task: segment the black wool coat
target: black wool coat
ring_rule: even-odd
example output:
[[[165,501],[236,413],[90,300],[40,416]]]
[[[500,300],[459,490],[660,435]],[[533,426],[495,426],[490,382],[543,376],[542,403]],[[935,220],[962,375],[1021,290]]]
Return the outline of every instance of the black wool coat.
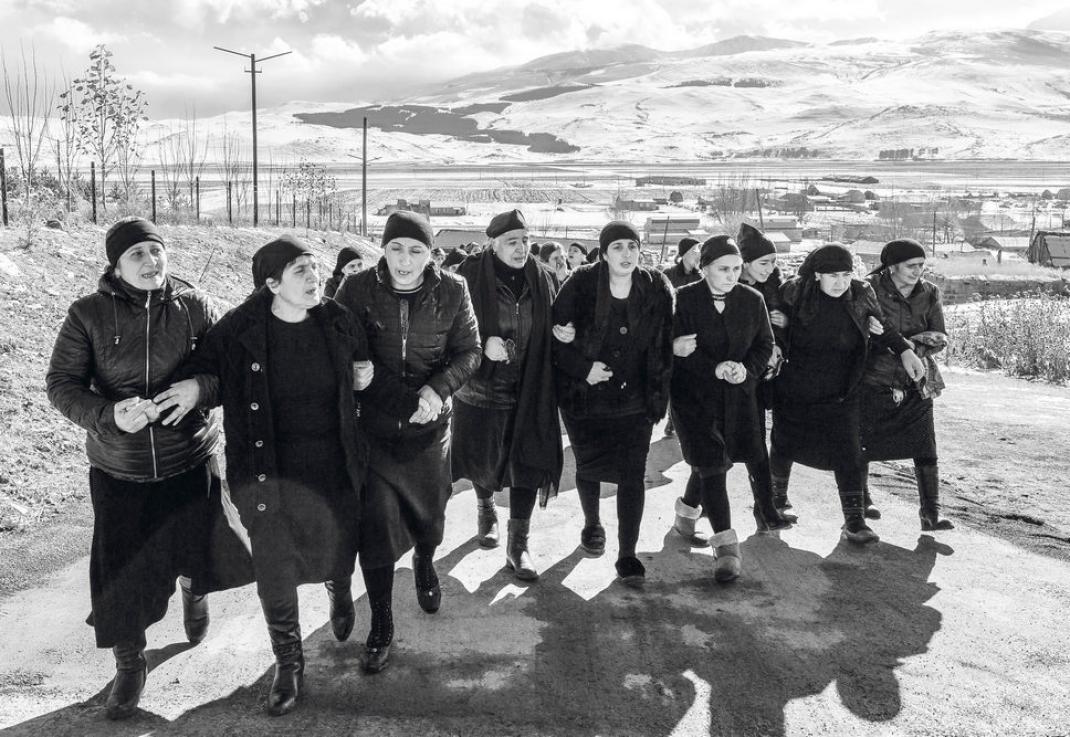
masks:
[[[246,527],[251,527],[259,517],[273,514],[279,507],[280,481],[278,474],[272,410],[267,375],[267,327],[273,295],[265,286],[221,319],[209,332],[183,370],[184,375],[218,378],[218,391],[202,394],[201,404],[207,406],[223,405],[226,458],[226,474],[231,496]],[[369,359],[368,346],[364,331],[347,310],[330,300],[325,300],[308,312],[323,332],[337,379],[339,431],[346,469],[354,495],[359,495],[367,467],[367,442],[357,425],[352,362]]]
[[[684,287],[677,292],[673,336],[696,334],[697,348],[689,357],[675,356],[671,385],[672,410],[685,460],[694,467],[721,466],[725,455],[732,461],[750,461],[762,458],[764,441],[756,396],[757,385],[773,351],[773,336],[764,300],[756,290],[738,283],[726,296],[724,312],[719,316],[724,322],[728,340],[727,351],[714,354],[711,321],[718,317],[708,285],[703,280]],[[715,378],[715,367],[723,361],[735,361],[743,364],[748,372],[744,383],[736,385]],[[724,394],[723,408],[713,395],[716,390]]]
[[[608,267],[603,261],[577,268],[563,286],[554,305],[554,323],[560,325],[572,323],[577,331],[574,341],[566,344],[555,339],[553,348],[559,403],[564,410],[578,417],[586,417],[589,385],[586,380],[592,366],[598,358],[608,327],[611,309]],[[632,291],[628,299],[629,332],[641,352],[642,390],[646,419],[657,423],[664,415],[668,404],[670,375],[672,370],[672,331],[673,287],[662,271],[638,266],[633,273]]]

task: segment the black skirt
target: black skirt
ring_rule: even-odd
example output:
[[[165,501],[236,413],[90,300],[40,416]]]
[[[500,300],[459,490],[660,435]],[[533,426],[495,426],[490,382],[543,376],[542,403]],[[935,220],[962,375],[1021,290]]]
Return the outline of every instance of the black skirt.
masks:
[[[863,456],[866,461],[879,461],[937,457],[933,410],[933,399],[924,399],[916,389],[907,390],[901,402],[897,405],[890,387],[863,385],[861,396],[861,437]]]
[[[276,512],[258,516],[249,529],[253,564],[259,589],[263,593],[269,590],[287,591],[301,584],[341,579],[352,575],[357,551],[357,532],[359,501],[346,473],[342,451],[335,441],[309,439],[303,442],[291,441],[278,445],[279,503]]]
[[[812,403],[789,403],[779,396],[773,410],[773,421],[771,443],[774,452],[782,457],[812,468],[824,470],[844,470],[857,468],[862,464],[861,445],[859,434],[860,417],[860,404],[856,394],[842,402]]]
[[[682,396],[676,396],[670,406],[671,417],[677,434],[684,459],[693,468],[725,473],[732,465],[726,438],[724,391],[720,381],[712,381],[706,389],[701,401],[684,401]]]
[[[393,564],[415,545],[438,546],[443,538],[446,505],[451,493],[450,455],[451,449],[451,424],[445,423],[417,442],[405,442],[403,449],[377,438],[371,438],[369,471],[365,486],[360,528],[360,561],[362,568],[375,568]]]
[[[478,407],[458,399],[454,401],[452,458],[451,463],[453,480],[468,479],[474,484],[493,491],[498,491],[508,486],[531,488],[534,484],[526,484],[519,478],[509,462],[509,457],[517,408],[502,409]]]
[[[203,576],[212,518],[210,504],[213,489],[217,500],[220,482],[206,461],[193,469],[173,477],[155,482],[140,482],[118,479],[95,467],[90,467],[89,478],[94,524],[90,561],[91,623],[95,631],[97,646],[104,648],[139,639],[147,627],[163,618],[180,574],[197,580]]]
[[[621,417],[577,417],[567,412],[562,412],[576,463],[576,477],[586,480],[618,484],[643,480],[653,426],[644,413],[626,415]]]

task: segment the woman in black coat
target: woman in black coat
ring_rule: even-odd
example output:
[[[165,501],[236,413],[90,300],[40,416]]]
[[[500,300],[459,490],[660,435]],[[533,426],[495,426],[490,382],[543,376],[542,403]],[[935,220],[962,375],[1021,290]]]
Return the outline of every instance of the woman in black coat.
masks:
[[[772,332],[761,296],[753,289],[737,284],[743,262],[738,248],[730,236],[714,236],[702,244],[699,265],[704,279],[679,290],[674,321],[674,366],[671,385],[671,407],[684,458],[700,478],[702,499],[715,533],[711,541],[716,554],[715,579],[722,582],[735,580],[741,572],[741,559],[737,536],[733,528],[725,478],[734,461],[758,462],[765,456],[755,392],[757,383],[773,350]]]
[[[371,370],[365,333],[346,310],[330,300],[323,300],[315,255],[293,237],[284,236],[260,248],[253,257],[254,293],[214,326],[184,371],[199,378],[212,377],[218,382],[218,392],[203,399],[207,405],[223,404],[228,487],[248,537],[257,587],[277,664],[266,708],[273,717],[290,712],[299,700],[303,684],[304,660],[298,608],[298,584],[327,582],[331,600],[331,621],[337,639],[346,640],[354,624],[354,609],[348,586],[357,552],[359,496],[366,465],[367,448],[357,427],[354,392],[371,382]]]
[[[788,326],[777,333],[786,361],[775,387],[771,459],[771,473],[785,485],[793,462],[834,472],[845,522],[843,532],[849,541],[862,544],[879,540],[863,518],[864,483],[860,431],[859,389],[870,350],[894,350],[907,370],[920,371],[920,362],[904,339],[885,323],[872,288],[864,281],[853,278],[853,255],[843,247],[832,243],[814,250],[805,260],[797,276],[783,286],[782,295]],[[881,335],[871,346],[870,333]]]
[[[924,247],[909,238],[887,243],[881,252],[881,266],[868,277],[885,316],[899,332],[913,344],[916,353],[926,361],[926,375],[922,381],[914,381],[890,353],[878,352],[871,355],[867,364],[862,390],[862,442],[868,482],[868,461],[913,459],[920,504],[921,529],[925,531],[954,529],[951,521],[940,518],[938,464],[933,412],[933,398],[939,394],[941,382],[933,355],[943,349],[947,343],[940,287],[922,278],[926,255]],[[869,499],[867,482],[866,515],[879,514]]]
[[[49,401],[70,420],[85,429],[94,524],[90,563],[91,620],[98,647],[112,647],[118,669],[105,705],[109,719],[125,719],[134,713],[148,673],[144,655],[146,627],[162,619],[180,574],[186,634],[191,643],[202,641],[208,626],[206,559],[212,502],[219,502],[220,484],[214,458],[219,439],[218,424],[208,413],[194,409],[203,387],[194,381],[174,382],[179,368],[218,317],[204,293],[168,273],[168,250],[153,224],[139,217],[118,221],[107,231],[105,246],[109,263],[94,293],[74,301],[57,337],[46,377]]]
[[[599,517],[600,482],[617,483],[618,541],[617,573],[626,584],[641,584],[646,571],[635,554],[644,503],[644,473],[653,424],[665,416],[672,363],[672,286],[660,271],[639,266],[639,235],[627,222],[615,221],[604,227],[600,235],[600,262],[577,269],[565,284],[554,306],[555,324],[574,329],[574,338],[569,344],[556,339],[554,348],[559,400],[576,462],[576,483],[586,522],[580,541],[586,551],[599,556],[605,549],[605,533]]]
[[[356,274],[364,269],[364,260],[360,252],[352,246],[344,246],[337,256],[334,270],[324,285],[324,297],[333,298],[345,277]]]
[[[556,493],[561,474],[563,455],[552,366],[553,319],[552,306],[558,290],[552,271],[528,253],[528,231],[521,211],[514,210],[494,216],[486,230],[491,246],[482,253],[466,260],[456,272],[468,282],[484,350],[479,369],[456,395],[452,471],[454,479],[469,478],[476,492],[479,544],[485,547],[497,547],[498,533],[493,494],[508,485],[510,514],[505,562],[520,580],[536,580],[539,576],[528,550],[528,532],[537,495],[545,500]]]
[[[414,546],[413,566],[418,602],[429,614],[439,609],[441,593],[432,558],[443,537],[445,509],[452,483],[450,464],[452,398],[479,366],[481,351],[479,333],[465,280],[441,270],[429,260],[434,237],[426,217],[403,210],[389,216],[382,236],[384,255],[377,267],[346,279],[335,299],[352,311],[367,332],[375,371],[374,393],[360,397],[360,412],[370,437],[371,455],[360,527],[360,564],[367,588],[372,619],[363,669],[375,673],[386,667],[393,635],[392,600],[394,564]]]

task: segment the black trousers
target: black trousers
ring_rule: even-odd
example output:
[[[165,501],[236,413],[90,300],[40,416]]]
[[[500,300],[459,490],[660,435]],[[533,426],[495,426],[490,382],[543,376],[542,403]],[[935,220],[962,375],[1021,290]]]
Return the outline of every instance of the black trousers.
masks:
[[[197,579],[205,568],[211,522],[209,496],[218,497],[220,481],[206,462],[182,474],[158,482],[141,482],[118,479],[94,467],[89,472],[90,492],[94,515],[94,526],[90,561],[91,623],[95,630],[97,647],[107,647],[139,640],[147,627],[163,618],[179,574]]]

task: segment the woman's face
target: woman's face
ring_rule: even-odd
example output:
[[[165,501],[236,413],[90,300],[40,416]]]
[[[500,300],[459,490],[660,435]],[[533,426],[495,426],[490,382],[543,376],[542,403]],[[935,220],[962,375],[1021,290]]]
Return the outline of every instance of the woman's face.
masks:
[[[384,248],[384,252],[391,281],[393,287],[402,290],[414,289],[422,283],[423,273],[430,260],[430,248],[421,241],[406,237],[399,237],[388,242]]]
[[[318,262],[312,254],[305,254],[297,258],[285,267],[279,280],[268,278],[266,283],[270,291],[275,295],[276,299],[296,309],[308,309],[317,305],[321,301],[322,293]]]
[[[552,268],[556,275],[560,278],[568,274],[569,268],[568,262],[562,250],[558,249],[551,253],[548,260],[548,265]]]
[[[899,287],[913,287],[920,279],[923,272],[926,259],[923,257],[917,257],[894,265],[889,268],[890,275],[895,285]]]
[[[167,252],[163,245],[154,241],[143,241],[128,248],[120,257],[115,268],[117,273],[123,281],[135,288],[147,291],[161,289],[164,285],[167,274]]]
[[[364,264],[363,259],[357,258],[346,263],[342,270],[342,274],[346,276],[356,274],[360,272],[364,269]]]
[[[512,268],[519,268],[524,266],[530,253],[530,243],[527,229],[516,229],[502,234],[493,240],[493,252],[503,263]]]
[[[816,275],[821,291],[827,295],[834,298],[842,296],[849,288],[852,280],[852,272],[846,271],[842,272],[819,273]]]
[[[587,263],[587,256],[583,249],[577,246],[570,246],[568,253],[568,259],[570,266],[574,269],[586,263]]]
[[[748,278],[757,283],[765,283],[769,278],[776,267],[777,263],[777,258],[776,254],[768,254],[744,265],[744,271]]]
[[[604,258],[608,266],[611,275],[617,277],[626,277],[631,275],[639,263],[640,249],[638,242],[628,239],[619,239],[609,243],[605,251]]]
[[[681,262],[687,271],[692,271],[698,268],[701,257],[701,248],[698,244],[690,248],[681,258]]]
[[[722,294],[731,291],[738,282],[743,266],[742,258],[734,254],[727,254],[716,259],[702,268],[703,275],[712,290]]]

